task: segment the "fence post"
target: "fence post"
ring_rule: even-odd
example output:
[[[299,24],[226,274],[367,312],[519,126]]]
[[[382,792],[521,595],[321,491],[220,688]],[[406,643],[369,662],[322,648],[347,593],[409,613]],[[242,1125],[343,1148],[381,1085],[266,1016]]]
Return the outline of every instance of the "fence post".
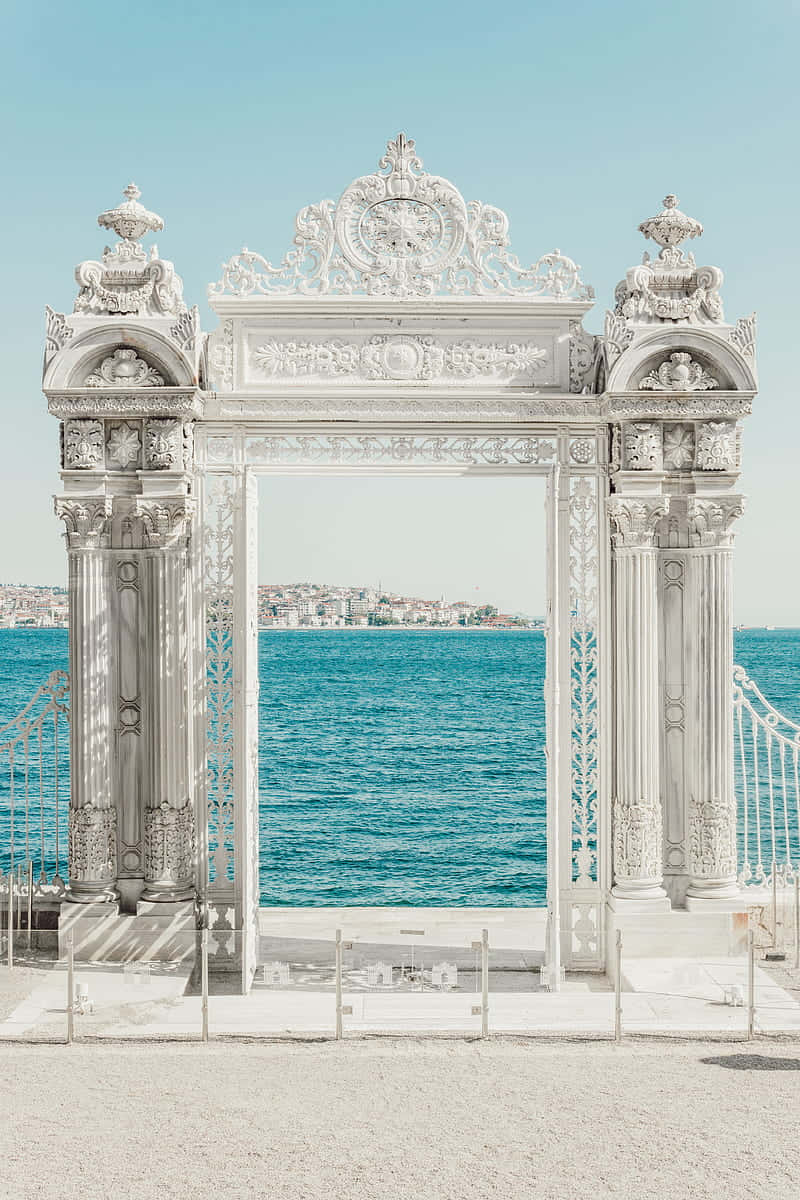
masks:
[[[14,868],[10,865],[8,875],[8,891],[7,950],[8,966],[11,970],[14,965],[14,950],[13,946],[14,936],[14,932],[13,928],[14,922]]]
[[[342,1012],[342,929],[336,929],[335,938],[335,987],[336,1017],[335,1034],[336,1040],[341,1040],[343,1036]]]
[[[620,1044],[622,1040],[622,931],[617,928],[616,935],[615,960],[615,1043]]]
[[[753,929],[749,927],[748,934],[748,1040],[753,1040],[755,1029],[755,956],[754,933]]]
[[[481,952],[482,999],[481,1010],[481,1038],[487,1038],[489,1033],[489,952],[488,929],[482,929]]]
[[[201,978],[202,1000],[201,1006],[202,1016],[202,1039],[204,1043],[209,1041],[209,994],[208,971],[208,927],[204,925],[201,932]]]
[[[794,881],[794,916],[795,960],[795,970],[800,969],[800,869],[796,869]]]
[[[772,865],[772,931],[773,935],[772,944],[773,948],[777,948],[777,921],[778,917],[777,898],[777,878],[776,861],[773,856]]]
[[[72,1044],[74,1036],[74,945],[72,931],[67,936],[67,1044]]]
[[[33,862],[29,859],[28,864],[27,895],[27,946],[30,950],[32,943],[32,936],[33,882]]]

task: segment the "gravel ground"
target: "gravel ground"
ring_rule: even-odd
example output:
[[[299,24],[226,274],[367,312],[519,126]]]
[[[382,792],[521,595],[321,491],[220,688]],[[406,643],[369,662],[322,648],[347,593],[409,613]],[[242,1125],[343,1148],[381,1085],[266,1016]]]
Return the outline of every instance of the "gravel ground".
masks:
[[[66,1200],[146,1197],[193,1199],[274,1196],[289,1200],[405,1197],[468,1200],[542,1198],[667,1196],[677,1200],[799,1195],[800,1173],[796,1150],[800,1044],[669,1043],[599,1044],[379,1040],[347,1043],[0,1047],[6,1098],[14,1097],[0,1131],[0,1195],[27,1198],[54,1192]]]

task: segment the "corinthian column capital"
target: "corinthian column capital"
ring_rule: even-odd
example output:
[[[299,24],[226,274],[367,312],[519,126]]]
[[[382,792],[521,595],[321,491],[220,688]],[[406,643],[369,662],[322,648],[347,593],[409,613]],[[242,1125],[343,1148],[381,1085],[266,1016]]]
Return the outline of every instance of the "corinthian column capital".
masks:
[[[172,497],[145,498],[137,497],[135,503],[135,514],[142,521],[145,545],[151,548],[165,548],[171,546],[180,546],[187,535],[189,523],[194,511],[194,502],[184,496]]]
[[[725,494],[720,496],[689,496],[687,504],[689,544],[694,547],[730,547],[733,542],[733,523],[744,513],[745,499],[742,495]]]
[[[669,498],[665,496],[636,496],[612,495],[607,502],[607,510],[610,522],[612,542],[615,548],[652,548],[655,544],[655,533],[658,523],[669,511]]]
[[[110,497],[106,496],[83,498],[68,496],[54,497],[54,505],[56,516],[65,522],[65,537],[69,549],[94,549],[106,547],[109,543],[109,524],[112,511],[112,502]]]

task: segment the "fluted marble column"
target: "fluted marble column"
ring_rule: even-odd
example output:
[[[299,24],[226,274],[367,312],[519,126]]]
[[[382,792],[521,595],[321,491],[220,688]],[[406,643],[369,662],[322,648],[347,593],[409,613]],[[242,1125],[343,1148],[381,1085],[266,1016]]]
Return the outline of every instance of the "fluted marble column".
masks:
[[[659,647],[657,609],[657,561],[654,529],[669,507],[666,496],[614,496],[608,502],[613,548],[612,568],[613,578],[615,757],[612,827],[614,879],[613,896],[627,900],[663,900],[662,827],[660,793],[659,680]]]
[[[736,801],[733,775],[732,526],[743,510],[743,497],[734,495],[691,497],[688,502],[689,557],[689,598],[691,618],[689,637],[690,689],[692,700],[688,807],[689,822],[688,855],[690,879],[686,901],[728,899],[738,894],[737,869]]]
[[[137,499],[136,510],[143,523],[145,545],[151,552],[146,556],[146,594],[149,709],[146,724],[150,756],[150,774],[144,808],[144,861],[145,887],[143,901],[180,901],[194,897],[195,830],[189,784],[187,676],[186,585],[187,563],[186,528],[191,502],[182,497],[174,499]]]
[[[111,501],[106,497],[79,498],[68,496],[56,499],[56,514],[65,521],[69,568],[70,765],[71,783],[68,844],[69,900],[82,903],[115,899],[117,864],[116,812],[111,794],[111,736],[112,720],[108,566],[106,560]]]

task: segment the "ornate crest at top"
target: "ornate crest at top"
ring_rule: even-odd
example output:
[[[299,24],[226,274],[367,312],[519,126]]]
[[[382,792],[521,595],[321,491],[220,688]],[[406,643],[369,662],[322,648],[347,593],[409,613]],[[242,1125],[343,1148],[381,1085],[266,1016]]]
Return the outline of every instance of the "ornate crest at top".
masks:
[[[678,209],[677,197],[671,194],[664,198],[663,211],[639,224],[639,231],[657,243],[661,249],[655,261],[646,251],[641,265],[630,269],[616,290],[616,314],[630,324],[657,324],[667,321],[694,324],[721,324],[724,320],[720,289],[724,276],[717,266],[698,267],[692,254],[685,254],[680,247],[682,242],[700,236],[704,230],[701,224]]]
[[[127,241],[136,241],[148,232],[163,231],[164,223],[161,217],[145,209],[138,201],[141,192],[133,181],[123,191],[126,201],[115,208],[102,213],[98,217],[98,225],[116,232],[119,237]]]
[[[546,297],[558,300],[591,300],[594,292],[580,280],[578,265],[556,250],[526,268],[509,249],[508,219],[500,209],[474,201],[468,204],[450,181],[424,171],[413,140],[401,133],[389,143],[375,173],[358,178],[346,188],[338,202],[324,200],[301,210],[296,219],[295,246],[276,267],[261,256],[246,249],[223,265],[222,279],[209,287],[209,295],[362,295],[403,299],[436,295]]]
[[[116,233],[121,240],[112,248],[106,247],[100,262],[88,261],[76,267],[76,279],[81,288],[74,307],[74,312],[100,315],[177,316],[187,311],[182,296],[182,281],[175,273],[173,264],[159,258],[157,248],[152,245],[149,256],[138,240],[147,233],[163,230],[164,223],[161,217],[145,209],[138,199],[141,193],[132,182],[124,190],[125,201],[113,209],[105,211],[98,216],[98,224]]]

